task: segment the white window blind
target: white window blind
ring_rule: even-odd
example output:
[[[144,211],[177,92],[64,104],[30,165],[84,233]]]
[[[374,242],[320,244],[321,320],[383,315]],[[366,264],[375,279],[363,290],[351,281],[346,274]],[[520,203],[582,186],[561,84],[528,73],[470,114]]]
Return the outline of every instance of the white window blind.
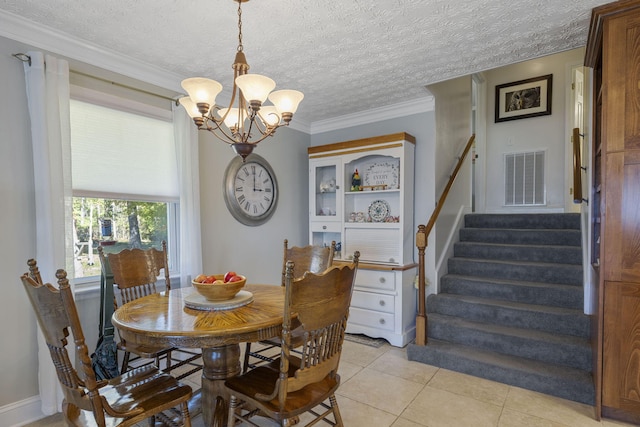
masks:
[[[534,152],[527,152],[504,154],[505,164],[505,175],[504,179],[505,185],[505,205],[510,206],[539,205],[545,205],[545,151],[538,151]]]
[[[73,185],[74,195],[118,194],[139,200],[174,201],[179,197],[175,148],[172,122],[71,99],[71,126]]]

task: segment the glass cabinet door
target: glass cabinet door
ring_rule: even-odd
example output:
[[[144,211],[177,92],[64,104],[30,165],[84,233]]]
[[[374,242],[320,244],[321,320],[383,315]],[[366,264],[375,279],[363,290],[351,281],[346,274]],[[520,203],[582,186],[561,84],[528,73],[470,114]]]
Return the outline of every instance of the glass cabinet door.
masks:
[[[340,221],[341,207],[341,194],[340,178],[338,174],[340,170],[339,163],[336,159],[325,160],[324,159],[310,161],[310,217],[311,221]]]

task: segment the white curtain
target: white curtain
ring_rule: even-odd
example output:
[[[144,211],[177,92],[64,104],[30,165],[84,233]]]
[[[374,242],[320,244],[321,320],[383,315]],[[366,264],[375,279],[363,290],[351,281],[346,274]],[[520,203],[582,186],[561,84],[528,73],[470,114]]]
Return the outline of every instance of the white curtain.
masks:
[[[25,63],[26,87],[31,126],[34,172],[36,220],[36,259],[44,281],[55,283],[55,271],[60,268],[65,268],[70,278],[74,278],[73,265],[73,249],[70,131],[69,106],[69,70],[67,61],[37,52],[27,52],[31,59],[30,63]],[[40,332],[38,338],[39,379],[40,395],[43,414],[48,415],[61,411],[62,394],[48,348]]]
[[[197,129],[183,107],[173,104],[173,119],[175,138],[178,177],[179,183],[180,205],[179,213],[180,217],[179,235],[180,243],[180,281],[181,287],[186,287],[190,284],[191,279],[202,272],[202,256],[200,214],[199,163]]]

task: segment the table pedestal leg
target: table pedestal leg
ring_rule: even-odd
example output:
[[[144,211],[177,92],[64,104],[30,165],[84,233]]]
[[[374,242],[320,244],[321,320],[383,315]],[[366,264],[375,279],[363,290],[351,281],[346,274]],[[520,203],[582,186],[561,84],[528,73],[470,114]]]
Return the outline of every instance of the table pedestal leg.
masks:
[[[202,376],[202,410],[204,425],[207,427],[225,427],[227,422],[228,400],[228,395],[224,387],[224,383],[225,379],[240,374],[240,348],[238,344],[232,344],[223,346],[203,349],[202,354],[203,362],[204,366]]]

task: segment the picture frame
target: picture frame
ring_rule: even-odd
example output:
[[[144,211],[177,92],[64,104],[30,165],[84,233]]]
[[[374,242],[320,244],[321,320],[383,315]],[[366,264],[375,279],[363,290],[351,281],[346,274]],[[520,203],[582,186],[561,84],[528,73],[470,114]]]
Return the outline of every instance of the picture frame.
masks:
[[[551,115],[552,95],[552,79],[553,75],[551,74],[528,79],[516,81],[495,86],[495,123],[520,119],[547,115]]]

